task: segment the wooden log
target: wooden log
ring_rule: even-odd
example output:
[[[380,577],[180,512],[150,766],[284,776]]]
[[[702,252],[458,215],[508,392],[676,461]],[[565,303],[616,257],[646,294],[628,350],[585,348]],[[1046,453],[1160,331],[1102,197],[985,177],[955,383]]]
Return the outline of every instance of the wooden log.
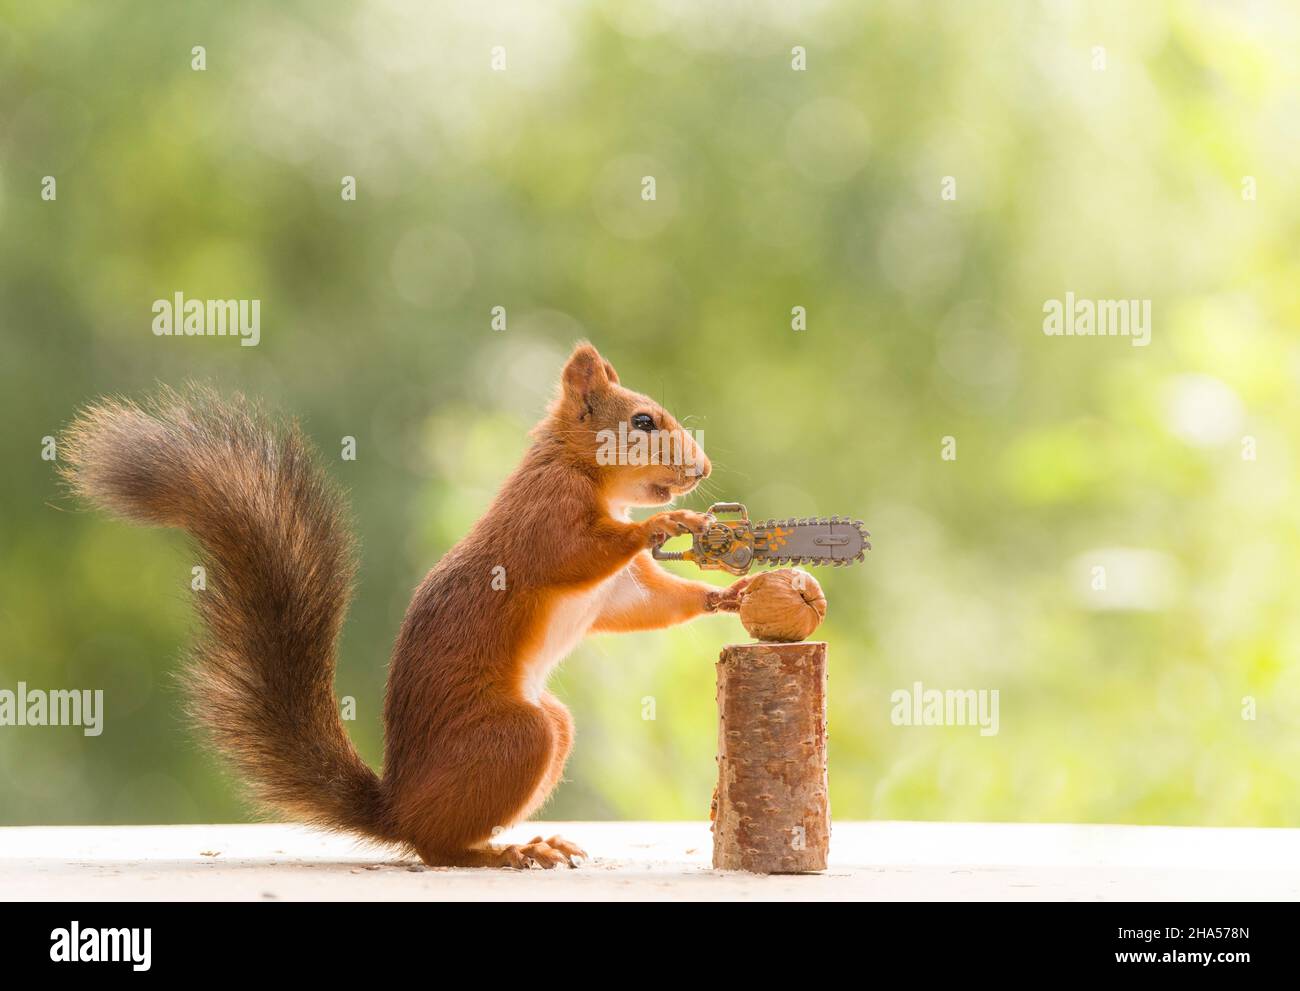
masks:
[[[825,871],[830,832],[826,745],[826,645],[823,641],[790,643],[756,643],[723,647],[717,666],[717,700],[719,712],[718,779],[713,811],[713,867],[773,874]]]

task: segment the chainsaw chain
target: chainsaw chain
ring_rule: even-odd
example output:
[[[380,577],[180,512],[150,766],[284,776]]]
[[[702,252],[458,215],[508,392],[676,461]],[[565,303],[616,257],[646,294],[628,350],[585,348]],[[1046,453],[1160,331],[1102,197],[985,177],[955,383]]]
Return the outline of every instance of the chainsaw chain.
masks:
[[[758,561],[771,566],[794,565],[831,566],[839,567],[865,561],[865,551],[872,549],[868,539],[871,534],[864,527],[863,520],[851,520],[846,517],[833,516],[828,518],[809,518],[778,520],[770,519],[752,526],[755,531],[777,527],[795,527],[807,525],[841,525],[854,527],[862,537],[863,549],[852,559],[841,559],[803,556],[763,557]]]

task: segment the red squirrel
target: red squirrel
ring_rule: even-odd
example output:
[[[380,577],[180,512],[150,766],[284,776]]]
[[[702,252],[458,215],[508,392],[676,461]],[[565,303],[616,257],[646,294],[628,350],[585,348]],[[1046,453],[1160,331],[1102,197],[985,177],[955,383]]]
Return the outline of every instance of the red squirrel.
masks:
[[[260,803],[325,828],[346,831],[402,847],[431,866],[574,867],[586,854],[561,836],[504,847],[488,843],[495,831],[529,817],[559,783],[574,737],[570,713],[545,687],[549,672],[588,633],[657,629],[719,611],[736,611],[746,578],[725,589],[673,576],[652,559],[650,549],[676,534],[702,531],[707,515],[673,508],[633,523],[630,507],[668,505],[710,474],[711,464],[692,436],[658,403],[621,385],[615,369],[589,343],[580,343],[564,367],[557,396],[532,432],[533,443],[477,524],[431,570],[414,594],[392,652],[384,711],[385,747],[382,778],[361,759],[343,727],[333,690],[337,643],[355,572],[355,555],[343,498],[326,478],[298,424],[280,425],[243,399],[228,401],[207,390],[167,391],[147,406],[107,399],[82,410],[60,443],[64,475],[78,495],[134,521],[183,528],[198,542],[208,571],[207,590],[194,596],[204,629],[186,668],[190,712],[247,781]],[[610,464],[598,455],[604,433],[621,426],[629,437],[652,429],[681,442],[679,464]]]

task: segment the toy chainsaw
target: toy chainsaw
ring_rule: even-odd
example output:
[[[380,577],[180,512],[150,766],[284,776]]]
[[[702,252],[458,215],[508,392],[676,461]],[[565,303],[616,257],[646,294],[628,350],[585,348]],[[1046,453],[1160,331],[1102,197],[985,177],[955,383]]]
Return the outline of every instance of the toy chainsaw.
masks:
[[[734,575],[745,575],[754,564],[781,565],[844,566],[864,560],[866,550],[872,548],[862,521],[843,518],[769,520],[760,523],[750,522],[745,505],[738,503],[714,503],[706,514],[713,518],[703,534],[694,534],[691,549],[678,552],[664,551],[660,545],[651,549],[654,559],[692,561],[705,570],[724,570]],[[725,520],[715,518],[723,513],[739,517]]]

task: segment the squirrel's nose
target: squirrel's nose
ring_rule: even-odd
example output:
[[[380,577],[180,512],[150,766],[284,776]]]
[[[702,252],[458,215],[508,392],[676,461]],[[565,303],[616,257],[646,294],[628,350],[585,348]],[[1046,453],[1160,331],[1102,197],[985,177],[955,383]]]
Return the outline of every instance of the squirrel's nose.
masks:
[[[700,456],[700,461],[697,466],[699,471],[699,477],[701,480],[707,478],[711,472],[711,463],[707,457],[701,451]]]

